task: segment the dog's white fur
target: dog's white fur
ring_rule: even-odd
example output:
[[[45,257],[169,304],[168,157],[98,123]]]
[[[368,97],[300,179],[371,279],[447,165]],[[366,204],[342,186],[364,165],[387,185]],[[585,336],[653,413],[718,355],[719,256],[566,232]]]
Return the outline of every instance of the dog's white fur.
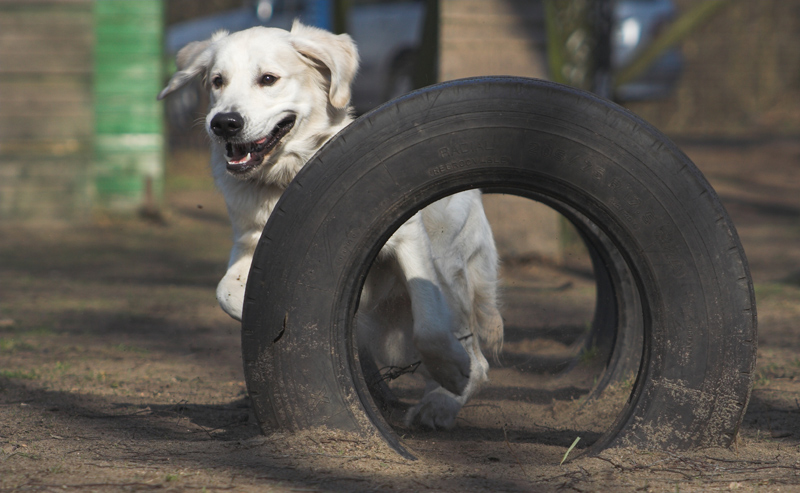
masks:
[[[220,32],[207,41],[190,43],[177,54],[178,70],[158,98],[164,97],[199,75],[209,83],[211,104],[205,124],[212,141],[212,171],[217,186],[224,196],[233,228],[234,242],[226,274],[217,287],[217,297],[223,310],[240,321],[247,278],[255,248],[263,228],[278,199],[298,171],[325,142],[351,122],[350,86],[358,67],[357,49],[348,35],[334,35],[296,22],[290,31],[259,27],[231,34]],[[488,377],[488,365],[479,343],[496,354],[502,344],[502,321],[497,309],[496,285],[498,260],[491,231],[483,210],[480,191],[472,190],[447,197],[423,209],[397,230],[382,249],[367,278],[357,317],[360,357],[369,355],[382,365],[403,366],[420,359],[427,384],[424,399],[405,414],[406,424],[437,428],[452,428],[460,408]],[[245,125],[230,142],[241,144],[258,141],[269,134],[286,115],[296,115],[295,125],[256,167],[235,173],[229,171],[230,148],[212,129],[212,119],[220,113],[239,112]],[[275,76],[273,84],[258,84],[263,74]]]

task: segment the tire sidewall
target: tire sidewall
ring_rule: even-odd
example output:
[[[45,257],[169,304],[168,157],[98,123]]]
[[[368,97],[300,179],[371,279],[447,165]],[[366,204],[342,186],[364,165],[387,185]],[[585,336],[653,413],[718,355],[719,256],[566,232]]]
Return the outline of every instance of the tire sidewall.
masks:
[[[354,348],[353,321],[365,275],[381,246],[402,223],[422,207],[449,194],[472,188],[515,194],[569,205],[598,225],[626,260],[642,299],[644,347],[641,368],[629,401],[615,424],[594,447],[629,445],[675,448],[728,444],[737,428],[749,395],[755,332],[752,286],[736,233],[712,190],[691,162],[656,131],[623,110],[580,92],[537,81],[502,79],[487,84],[468,81],[418,92],[363,117],[330,142],[299,174],[268,223],[254,259],[246,301],[243,340],[248,387],[262,398],[255,412],[271,424],[292,429],[323,425],[383,436],[399,444],[369,398]]]

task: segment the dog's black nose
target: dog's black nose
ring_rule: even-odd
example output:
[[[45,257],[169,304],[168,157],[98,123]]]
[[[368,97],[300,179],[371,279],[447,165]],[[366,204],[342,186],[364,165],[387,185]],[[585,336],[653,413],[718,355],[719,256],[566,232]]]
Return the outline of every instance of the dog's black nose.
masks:
[[[211,121],[210,124],[211,129],[215,135],[228,139],[233,137],[240,133],[244,125],[244,120],[240,113],[236,112],[230,112],[226,113],[219,113],[214,116]]]

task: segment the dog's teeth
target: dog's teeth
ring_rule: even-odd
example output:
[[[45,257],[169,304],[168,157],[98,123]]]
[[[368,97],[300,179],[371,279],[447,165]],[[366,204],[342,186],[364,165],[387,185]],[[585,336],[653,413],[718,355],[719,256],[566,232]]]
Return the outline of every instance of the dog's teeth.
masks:
[[[248,152],[246,156],[243,158],[239,160],[228,160],[229,164],[240,164],[247,163],[251,158],[251,153]]]

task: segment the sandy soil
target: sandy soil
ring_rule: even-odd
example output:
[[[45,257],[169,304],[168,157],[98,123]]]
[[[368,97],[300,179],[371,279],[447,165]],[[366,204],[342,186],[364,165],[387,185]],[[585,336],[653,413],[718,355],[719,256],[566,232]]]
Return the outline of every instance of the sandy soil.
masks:
[[[748,255],[756,288],[760,324],[758,376],[740,435],[734,448],[677,453],[612,449],[592,458],[579,455],[613,420],[631,385],[620,381],[599,401],[584,400],[600,372],[576,345],[592,318],[594,285],[584,259],[576,258],[565,269],[531,262],[506,262],[504,318],[509,329],[501,362],[492,371],[492,384],[462,412],[455,431],[427,432],[397,429],[419,460],[406,461],[381,444],[329,430],[313,430],[294,435],[260,433],[250,410],[241,367],[238,326],[215,305],[214,286],[223,272],[230,239],[220,195],[203,188],[208,182],[175,160],[165,222],[100,219],[84,227],[0,226],[0,491],[138,491],[142,490],[197,491],[602,491],[800,491],[800,177],[800,144],[768,140],[729,144],[683,143],[683,147],[705,173],[732,215]],[[413,374],[394,381],[396,393],[410,402],[420,394]],[[578,436],[580,440],[564,465],[558,464]]]

